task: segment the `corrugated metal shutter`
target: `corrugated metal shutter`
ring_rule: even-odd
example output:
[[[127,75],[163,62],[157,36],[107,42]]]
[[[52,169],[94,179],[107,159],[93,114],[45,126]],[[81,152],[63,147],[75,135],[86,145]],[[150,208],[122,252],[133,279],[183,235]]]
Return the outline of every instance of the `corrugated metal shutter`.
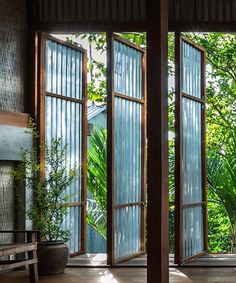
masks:
[[[145,21],[145,0],[38,0],[38,16],[40,21],[56,21],[60,22],[77,21],[117,21],[121,22],[128,21]]]
[[[111,230],[114,244],[112,248],[112,264],[116,264],[125,260],[144,253],[144,178],[144,164],[145,160],[144,153],[145,130],[144,113],[145,109],[144,80],[144,67],[143,60],[144,56],[144,51],[133,45],[116,37],[113,39],[113,55],[114,65],[113,69],[114,79],[114,156],[114,182],[112,204],[113,221]]]
[[[85,168],[83,155],[86,151],[85,135],[86,131],[83,127],[86,116],[86,99],[84,90],[85,72],[86,52],[81,48],[59,41],[55,38],[48,36],[46,40],[46,48],[45,57],[46,69],[45,67],[46,81],[45,108],[45,131],[47,144],[50,145],[55,138],[61,138],[62,145],[67,144],[68,148],[67,152],[68,168],[73,168],[74,164],[81,165],[80,177],[72,183],[68,191],[70,198],[68,205],[70,209],[62,225],[64,229],[71,229],[71,236],[68,245],[71,254],[76,254],[84,249],[83,237],[84,211],[84,183],[82,178],[85,178],[84,168]]]
[[[188,21],[193,22],[191,21],[208,22],[221,22],[236,21],[236,1],[234,0],[176,0],[170,0],[169,9],[169,21],[174,22],[180,21],[181,22]]]

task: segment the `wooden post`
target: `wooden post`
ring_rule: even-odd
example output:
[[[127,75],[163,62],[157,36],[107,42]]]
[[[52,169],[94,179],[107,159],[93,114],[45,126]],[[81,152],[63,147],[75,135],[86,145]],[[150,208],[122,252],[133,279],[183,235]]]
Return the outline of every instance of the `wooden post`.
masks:
[[[37,283],[38,281],[38,271],[37,258],[37,254],[36,250],[33,250],[28,252],[28,257],[30,261],[32,259],[37,261],[33,264],[29,264],[29,271],[30,283]],[[36,244],[36,232],[29,232],[28,230],[27,235],[27,241],[28,243],[32,243]]]
[[[164,0],[147,0],[147,118],[148,156],[147,173],[148,195],[147,222],[147,283],[165,283],[169,282],[169,254],[168,231],[169,214],[168,197],[168,115],[168,74],[167,70],[168,20],[168,1]]]

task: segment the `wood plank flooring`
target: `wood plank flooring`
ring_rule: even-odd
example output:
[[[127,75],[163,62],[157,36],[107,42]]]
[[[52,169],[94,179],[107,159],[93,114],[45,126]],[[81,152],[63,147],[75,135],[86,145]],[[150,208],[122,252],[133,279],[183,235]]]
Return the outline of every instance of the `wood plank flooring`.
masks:
[[[207,254],[188,263],[183,266],[190,267],[194,266],[203,267],[236,267],[236,254]],[[106,267],[106,254],[86,254],[80,256],[69,259],[68,267],[80,266],[87,267],[85,266],[102,267]],[[146,267],[147,262],[146,255],[143,255],[120,264],[118,266],[135,267]],[[169,259],[169,267],[178,267],[174,263],[174,256],[175,255],[171,254]]]
[[[98,268],[67,268],[64,274],[53,276],[41,276],[39,282],[40,283],[146,283],[146,268]],[[236,268],[202,268],[196,267],[194,268],[182,268],[178,269],[174,268],[170,268],[170,283],[193,283],[236,283]],[[0,273],[0,283],[29,283],[28,275],[26,271],[10,271],[9,273]]]

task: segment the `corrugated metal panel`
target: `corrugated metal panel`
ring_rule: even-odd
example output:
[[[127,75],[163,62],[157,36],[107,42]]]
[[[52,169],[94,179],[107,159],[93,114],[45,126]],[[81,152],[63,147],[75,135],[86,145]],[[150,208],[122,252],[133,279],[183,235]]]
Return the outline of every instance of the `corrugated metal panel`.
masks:
[[[201,52],[192,46],[184,42],[183,43],[183,74],[182,91],[187,94],[189,94],[198,98],[201,98]]]
[[[14,167],[14,163],[12,162],[1,161],[0,164],[0,230],[14,230],[15,226],[15,194],[14,189],[13,178],[11,175],[11,171]],[[14,239],[13,235],[9,234],[0,234],[0,244],[13,243]]]
[[[46,99],[45,103],[46,107],[46,141],[49,146],[53,138],[62,138],[62,145],[68,144],[68,152],[67,163],[68,169],[74,167],[75,163],[78,165],[82,164],[82,134],[83,112],[83,106],[80,101],[73,100],[72,102],[66,98],[83,99],[82,86],[82,53],[67,46],[64,46],[52,40],[46,39]],[[81,248],[81,206],[76,206],[70,207],[70,211],[62,225],[65,229],[70,228],[72,233],[68,244],[71,253],[78,252]],[[69,188],[68,193],[70,196],[70,203],[76,203],[81,202],[81,193],[82,189],[81,178],[78,178]],[[64,96],[61,98],[50,96],[50,93],[60,95]]]
[[[114,212],[114,252],[116,260],[138,253],[141,249],[141,206],[136,204],[131,206],[127,204],[142,202],[142,122],[142,110],[143,104],[141,103],[142,95],[142,52],[135,49],[115,40],[114,43],[114,89],[115,93],[114,120],[114,153],[115,157],[114,172],[115,178],[114,183],[114,205],[122,205],[122,207],[116,208]],[[130,100],[129,98],[137,99],[137,101]],[[119,94],[123,95],[125,97],[119,97]]]
[[[202,207],[188,207],[190,208],[185,208],[183,214],[183,235],[184,239],[183,254],[185,258],[190,257],[199,253],[203,251],[204,250],[203,235],[203,214]]]
[[[208,22],[213,21],[218,22],[225,21],[223,22],[232,21],[236,20],[236,0],[170,0],[169,9],[169,13],[170,21],[204,21]]]
[[[61,22],[72,21],[134,21],[145,21],[145,4],[146,0],[38,0],[39,4],[39,19],[42,21],[57,21]]]
[[[127,46],[116,41],[115,41],[114,45],[115,51],[115,62],[114,60],[115,68],[115,79],[114,77],[115,92],[135,98],[140,99],[142,98],[142,53],[135,49]]]
[[[182,101],[182,179],[183,205],[188,205],[199,204],[195,207],[183,207],[183,233],[184,237],[183,254],[184,258],[190,257],[202,252],[204,248],[203,215],[201,201],[202,203],[202,135],[201,131],[202,115],[202,103],[183,96]],[[182,58],[183,62],[182,75],[182,92],[194,98],[202,98],[201,86],[202,84],[201,73],[202,55],[200,51],[185,41],[182,41]]]
[[[106,105],[98,106],[97,106],[93,104],[91,104],[87,109],[87,120],[89,120],[93,118],[101,113],[106,110],[107,106]]]

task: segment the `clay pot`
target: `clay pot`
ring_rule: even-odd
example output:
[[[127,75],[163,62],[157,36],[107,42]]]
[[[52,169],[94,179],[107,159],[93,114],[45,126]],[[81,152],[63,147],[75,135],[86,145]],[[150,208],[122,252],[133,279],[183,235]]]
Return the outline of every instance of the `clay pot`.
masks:
[[[38,267],[38,271],[39,275],[53,275],[63,273],[65,269],[68,259],[69,252],[68,247],[63,241],[40,241],[42,242],[38,242],[37,247]]]

